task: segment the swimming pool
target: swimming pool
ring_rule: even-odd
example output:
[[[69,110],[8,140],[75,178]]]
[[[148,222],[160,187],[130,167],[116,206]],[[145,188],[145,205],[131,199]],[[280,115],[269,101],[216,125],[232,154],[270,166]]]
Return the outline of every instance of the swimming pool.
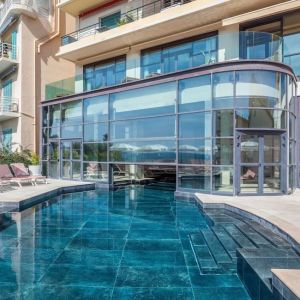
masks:
[[[250,299],[251,287],[246,289],[236,272],[244,276],[244,263],[237,253],[236,248],[270,251],[276,250],[293,252],[287,243],[267,230],[252,222],[246,221],[227,211],[210,209],[204,214],[193,200],[174,198],[174,190],[141,187],[127,187],[114,192],[92,191],[76,193],[59,196],[22,212],[1,215],[0,248],[0,299],[7,299],[238,299]]]

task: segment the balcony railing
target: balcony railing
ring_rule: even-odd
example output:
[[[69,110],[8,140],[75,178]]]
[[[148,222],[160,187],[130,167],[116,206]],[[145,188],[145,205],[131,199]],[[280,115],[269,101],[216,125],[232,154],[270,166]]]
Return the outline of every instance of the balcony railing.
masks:
[[[142,6],[129,10],[125,13],[121,14],[119,18],[116,20],[115,25],[111,26],[101,26],[100,22],[83,28],[78,30],[74,32],[61,37],[61,45],[63,46],[77,41],[85,37],[99,33],[107,31],[112,29],[138,20],[152,15],[157,14],[166,9],[172,7],[185,4],[195,0],[158,0]]]
[[[3,19],[6,14],[9,10],[12,5],[21,5],[26,6],[30,8],[33,7],[33,0],[6,0],[3,4],[2,8],[0,10],[0,21],[1,23]]]
[[[6,97],[2,97],[0,100],[0,112],[1,114],[6,113],[18,113],[19,111],[19,100],[15,98]]]
[[[171,60],[177,60],[177,65],[184,66],[189,66],[184,68],[185,70],[205,65],[228,61],[247,60],[257,60],[282,62],[282,50],[283,46],[281,37],[269,33],[259,32],[245,32],[233,32],[216,36],[218,40],[217,45],[217,49],[211,50],[209,44],[205,44],[205,39],[199,41],[203,42],[201,48],[191,47],[187,49],[187,55],[178,55],[173,51],[168,51],[164,53],[164,57],[159,66],[153,73],[147,75],[146,78],[153,77],[169,73],[167,66],[167,62]],[[94,82],[91,85],[91,79],[85,78],[82,74],[46,85],[45,96],[46,100],[67,96],[92,90],[91,86],[98,86],[94,89],[99,89],[119,84],[120,82],[115,84],[112,83],[99,86],[100,82]],[[140,75],[135,77],[126,77],[124,74],[124,78],[121,83],[125,83],[131,81],[141,80]],[[171,72],[182,71],[182,69],[173,70]]]
[[[17,51],[16,46],[8,43],[0,43],[0,59],[2,58],[6,58],[16,60],[17,58]]]

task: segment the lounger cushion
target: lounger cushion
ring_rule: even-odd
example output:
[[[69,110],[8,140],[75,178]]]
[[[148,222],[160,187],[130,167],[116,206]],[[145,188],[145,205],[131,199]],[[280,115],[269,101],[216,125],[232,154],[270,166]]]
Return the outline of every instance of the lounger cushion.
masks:
[[[12,175],[10,168],[9,170],[9,166],[5,164],[1,164],[0,167],[0,178],[3,179],[9,179],[13,178],[13,173]]]
[[[10,165],[15,176],[16,177],[23,177],[30,176],[30,174],[27,169],[23,163],[14,163]]]

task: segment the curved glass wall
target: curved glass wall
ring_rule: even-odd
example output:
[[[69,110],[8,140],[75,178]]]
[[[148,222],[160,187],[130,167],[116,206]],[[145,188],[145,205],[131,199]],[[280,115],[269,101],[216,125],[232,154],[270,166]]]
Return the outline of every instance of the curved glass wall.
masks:
[[[243,161],[244,157],[249,157],[254,160],[256,151],[262,143],[264,156],[264,181],[268,183],[280,181],[279,186],[287,186],[290,191],[295,186],[296,154],[295,150],[296,138],[295,130],[296,120],[295,82],[292,77],[284,73],[262,70],[248,70],[242,71],[218,72],[120,92],[94,97],[59,105],[50,105],[43,108],[42,149],[41,153],[45,171],[52,168],[47,161],[49,153],[64,139],[80,139],[82,146],[82,179],[109,182],[108,170],[110,164],[153,164],[177,166],[177,189],[196,190],[217,193],[237,193],[238,175],[241,179],[241,183],[254,184],[258,179],[258,167],[248,160]],[[280,146],[286,138],[288,151],[285,156]],[[237,138],[241,133],[243,139],[240,143]],[[241,154],[240,162],[237,159],[239,150]],[[262,139],[261,134],[268,132]],[[237,148],[241,142],[241,151]],[[282,188],[283,193],[289,191]]]

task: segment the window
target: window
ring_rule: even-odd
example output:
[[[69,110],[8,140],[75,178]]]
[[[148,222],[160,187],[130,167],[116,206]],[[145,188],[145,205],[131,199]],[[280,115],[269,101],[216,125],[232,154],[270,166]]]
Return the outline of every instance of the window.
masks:
[[[217,36],[215,35],[209,37],[196,39],[193,41],[178,43],[180,44],[169,46],[165,46],[155,50],[145,51],[142,54],[142,77],[145,78],[150,77],[157,74],[173,72],[190,68],[209,63],[217,62]]]
[[[121,11],[114,13],[110,15],[103,17],[100,18],[99,23],[100,21],[100,26],[101,30],[105,30],[113,28],[118,26],[121,16]]]
[[[84,88],[86,91],[114,85],[120,84],[124,82],[126,77],[126,60],[123,56],[122,58],[118,58],[111,60],[97,63],[90,65],[84,67]]]
[[[10,128],[6,128],[8,129],[3,129],[2,134],[2,146],[6,149],[11,150],[12,144],[12,129]]]
[[[87,123],[99,122],[106,121],[108,118],[108,95],[104,95],[106,96],[101,96],[85,99],[83,103],[84,117],[84,122]]]

